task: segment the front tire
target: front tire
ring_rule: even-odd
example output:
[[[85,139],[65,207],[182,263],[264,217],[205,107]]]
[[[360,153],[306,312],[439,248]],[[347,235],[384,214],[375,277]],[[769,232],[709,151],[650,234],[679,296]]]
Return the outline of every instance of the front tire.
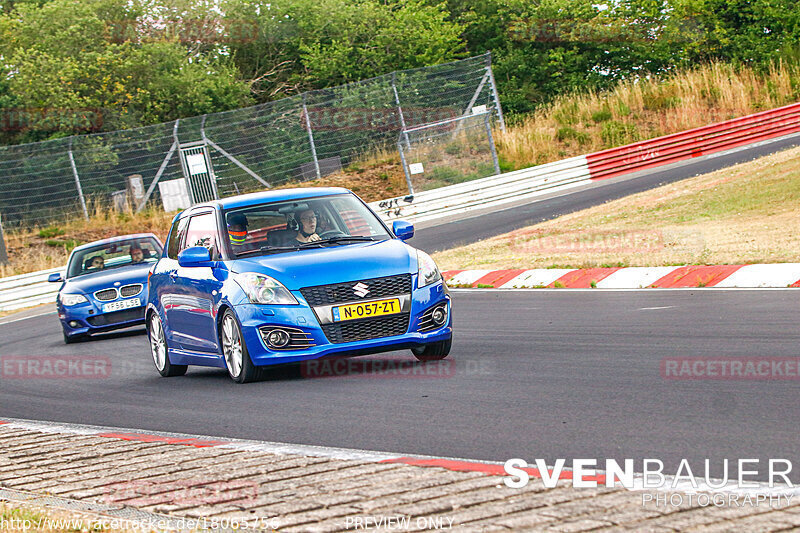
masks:
[[[164,377],[172,377],[185,375],[188,365],[175,365],[171,364],[163,327],[161,320],[157,312],[153,312],[148,323],[148,335],[150,342],[151,352],[157,371]]]
[[[448,356],[451,348],[452,338],[445,340],[430,344],[422,348],[412,348],[412,352],[417,359],[424,362],[442,360]]]
[[[252,362],[241,332],[238,322],[230,309],[226,309],[223,315],[221,322],[220,335],[223,354],[228,372],[231,379],[237,383],[248,383],[256,380],[260,374],[259,369]]]

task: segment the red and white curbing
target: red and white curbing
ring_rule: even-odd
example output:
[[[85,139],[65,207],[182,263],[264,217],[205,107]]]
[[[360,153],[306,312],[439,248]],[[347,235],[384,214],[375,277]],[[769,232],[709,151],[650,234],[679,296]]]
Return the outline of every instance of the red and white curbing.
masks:
[[[456,458],[416,455],[412,456],[387,452],[228,438],[222,439],[199,435],[121,428],[7,418],[0,421],[0,427],[13,429],[74,436],[78,435],[138,442],[160,443],[198,448],[210,447],[240,451],[265,452],[280,455],[296,455],[327,458],[341,460],[402,464],[426,468],[440,468],[457,472],[474,472],[491,476],[508,477],[504,463]],[[711,479],[712,485],[704,483],[699,484],[669,475],[664,475],[668,488],[655,489],[690,493],[705,492],[762,495],[782,495],[790,498],[800,494],[800,487],[782,484],[769,484],[762,482],[753,482],[747,487],[739,487],[731,482],[721,484],[719,479]],[[573,480],[576,472],[562,464],[558,469],[549,467],[536,468],[530,465],[521,469],[532,479]],[[599,486],[614,486],[636,491],[648,490],[643,474],[634,474],[634,487],[626,487],[619,484],[617,478],[607,485],[606,471],[594,468],[594,474],[586,473],[580,477],[585,482],[594,482]]]
[[[449,286],[509,289],[528,288],[632,289],[655,288],[695,288],[706,287],[729,288],[777,288],[800,287],[800,263],[778,263],[780,264],[670,266],[666,267],[624,267],[577,269],[516,269],[494,270],[452,270],[442,273]]]

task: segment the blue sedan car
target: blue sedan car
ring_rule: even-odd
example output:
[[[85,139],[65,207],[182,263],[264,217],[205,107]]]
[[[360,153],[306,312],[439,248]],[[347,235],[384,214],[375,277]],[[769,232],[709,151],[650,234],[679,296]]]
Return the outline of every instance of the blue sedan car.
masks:
[[[65,276],[57,273],[50,275],[49,282],[63,282],[57,298],[57,308],[65,343],[76,342],[94,333],[124,328],[144,323],[147,292],[147,280],[149,269],[160,259],[163,249],[162,244],[155,235],[148,233],[122,236],[94,242],[76,247],[70,255]]]
[[[256,379],[265,366],[331,356],[352,356],[409,348],[419,360],[442,359],[450,353],[452,334],[450,294],[435,263],[427,254],[402,242],[413,236],[413,225],[395,221],[391,230],[354,193],[342,188],[306,188],[272,191],[234,197],[199,205],[180,213],[173,221],[165,255],[152,269],[146,318],[153,360],[161,376],[183,375],[189,364],[225,368],[234,381],[242,383]]]

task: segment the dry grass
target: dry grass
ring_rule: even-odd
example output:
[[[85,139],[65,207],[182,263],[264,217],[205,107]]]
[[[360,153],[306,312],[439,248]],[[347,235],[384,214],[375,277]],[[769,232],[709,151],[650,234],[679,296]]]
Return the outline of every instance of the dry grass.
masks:
[[[730,119],[792,103],[800,99],[800,69],[779,64],[762,74],[748,68],[735,68],[730,65],[718,63],[687,71],[676,72],[663,78],[643,79],[621,84],[611,91],[567,96],[561,98],[552,105],[526,117],[504,134],[497,132],[498,152],[504,163],[521,168],[597,151]]]
[[[553,267],[587,268],[605,266],[661,266],[683,264],[731,264],[800,262],[800,156],[800,147],[732,167],[651,190],[470,245],[435,254],[435,259],[442,270],[461,269],[548,268]]]
[[[76,218],[44,228],[36,227],[31,229],[10,231],[5,234],[9,257],[9,265],[0,265],[0,277],[8,276],[64,266],[72,249],[77,245],[119,235],[151,232],[157,235],[162,241],[166,238],[171,221],[176,213],[167,213],[157,208],[150,208],[138,214],[131,212],[116,212],[106,204],[94,203],[89,205],[90,211],[90,220]]]

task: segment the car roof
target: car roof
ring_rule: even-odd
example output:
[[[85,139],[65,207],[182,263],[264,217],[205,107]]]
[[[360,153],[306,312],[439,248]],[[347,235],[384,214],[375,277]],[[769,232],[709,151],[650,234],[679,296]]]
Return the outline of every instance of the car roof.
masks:
[[[157,236],[152,233],[141,233],[137,234],[132,234],[104,239],[84,244],[76,247],[73,251],[74,252],[100,245],[103,245],[128,240],[147,238],[154,238],[157,242],[161,243]]]
[[[261,204],[265,202],[281,201],[299,199],[305,199],[323,196],[330,196],[351,193],[351,191],[345,188],[333,187],[308,187],[304,188],[295,188],[272,190],[253,193],[230,197],[196,205],[191,208],[192,211],[204,207],[218,207],[224,209],[228,209],[244,207]]]

